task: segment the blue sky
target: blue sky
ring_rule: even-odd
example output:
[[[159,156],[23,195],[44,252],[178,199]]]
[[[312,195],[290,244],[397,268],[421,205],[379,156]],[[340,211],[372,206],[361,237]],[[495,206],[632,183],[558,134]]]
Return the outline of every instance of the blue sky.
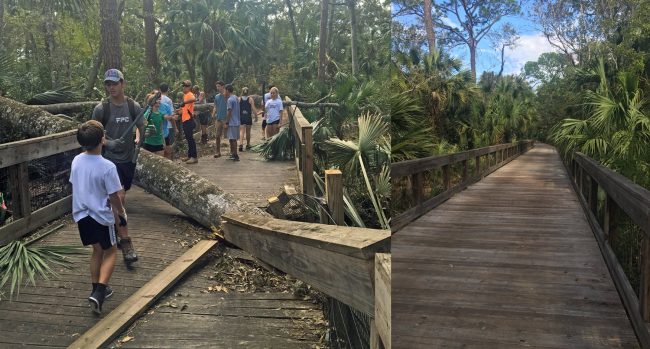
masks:
[[[537,60],[542,53],[547,52],[554,51],[554,49],[548,42],[539,29],[537,25],[530,20],[527,14],[528,10],[525,6],[522,9],[523,14],[519,16],[512,16],[502,19],[497,28],[501,25],[507,22],[511,23],[516,29],[520,37],[514,48],[506,48],[505,55],[504,74],[508,74],[519,73],[527,61],[532,61]],[[489,38],[485,37],[479,45],[477,52],[477,76],[480,76],[483,71],[498,71],[500,67],[500,51],[494,49]],[[470,60],[469,51],[466,46],[460,46],[451,51],[452,55],[463,60],[465,69],[470,69]],[[403,16],[395,19],[400,22],[406,24],[413,23],[414,20],[421,21],[413,17]],[[451,25],[458,24],[457,22],[448,18],[444,20]]]

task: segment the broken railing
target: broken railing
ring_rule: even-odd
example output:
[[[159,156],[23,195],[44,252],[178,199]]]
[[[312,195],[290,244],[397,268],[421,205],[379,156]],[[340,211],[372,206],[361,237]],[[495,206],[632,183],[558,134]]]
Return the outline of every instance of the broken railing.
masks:
[[[402,161],[391,164],[391,177],[393,185],[393,207],[404,204],[409,207],[401,213],[391,215],[391,230],[395,232],[448,199],[455,194],[481,179],[525,152],[534,146],[534,141],[526,140],[514,143],[491,146],[450,154]]]

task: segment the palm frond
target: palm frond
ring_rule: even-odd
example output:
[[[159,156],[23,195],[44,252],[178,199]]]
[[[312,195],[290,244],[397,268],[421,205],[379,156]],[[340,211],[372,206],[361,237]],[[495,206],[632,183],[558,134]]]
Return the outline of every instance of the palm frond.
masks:
[[[30,283],[34,286],[36,283],[36,277],[40,276],[46,279],[57,276],[56,272],[51,266],[52,263],[67,268],[72,266],[71,262],[68,258],[68,255],[79,254],[85,250],[81,247],[75,246],[30,246],[20,241],[14,241],[0,248],[0,284],[0,290],[10,281],[10,299],[13,297],[14,293],[19,294],[21,284],[26,284]]]

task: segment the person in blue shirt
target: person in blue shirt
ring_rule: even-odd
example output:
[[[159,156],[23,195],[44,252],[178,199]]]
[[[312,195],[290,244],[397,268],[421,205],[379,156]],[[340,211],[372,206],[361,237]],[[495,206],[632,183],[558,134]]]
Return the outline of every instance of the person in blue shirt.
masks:
[[[218,93],[215,97],[214,101],[215,105],[211,116],[216,117],[215,123],[216,135],[216,150],[213,158],[218,158],[222,156],[221,151],[221,139],[227,115],[227,108],[226,103],[228,98],[224,96],[224,89],[225,83],[222,81],[217,81],[216,86]]]
[[[237,151],[237,143],[240,133],[239,131],[240,127],[240,106],[238,97],[233,93],[234,89],[232,85],[229,84],[225,86],[225,96],[227,99],[227,117],[224,124],[227,126],[227,137],[229,141],[231,156],[228,158],[235,161],[239,161],[239,157]]]

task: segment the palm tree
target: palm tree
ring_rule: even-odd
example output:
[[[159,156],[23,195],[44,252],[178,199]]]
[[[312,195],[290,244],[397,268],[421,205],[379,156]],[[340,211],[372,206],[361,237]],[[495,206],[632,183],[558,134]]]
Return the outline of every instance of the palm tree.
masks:
[[[358,118],[358,138],[354,140],[342,140],[338,138],[332,138],[324,143],[329,155],[328,162],[334,167],[342,168],[347,182],[353,185],[360,182],[365,186],[377,218],[377,222],[382,229],[389,229],[389,222],[386,216],[383,202],[390,194],[390,185],[388,167],[390,152],[390,147],[388,133],[389,125],[380,115],[367,113]]]
[[[606,75],[604,61],[601,59],[596,70],[591,72],[598,77],[599,83],[595,90],[588,90],[585,94],[583,107],[587,112],[588,117],[584,119],[565,119],[553,128],[551,138],[565,155],[569,156],[574,151],[579,151],[598,160],[604,164],[622,172],[627,177],[638,182],[647,184],[650,173],[650,155],[647,150],[650,146],[650,119],[647,113],[647,104],[640,88],[638,77],[633,73],[622,71],[617,74],[614,83],[610,84]]]

